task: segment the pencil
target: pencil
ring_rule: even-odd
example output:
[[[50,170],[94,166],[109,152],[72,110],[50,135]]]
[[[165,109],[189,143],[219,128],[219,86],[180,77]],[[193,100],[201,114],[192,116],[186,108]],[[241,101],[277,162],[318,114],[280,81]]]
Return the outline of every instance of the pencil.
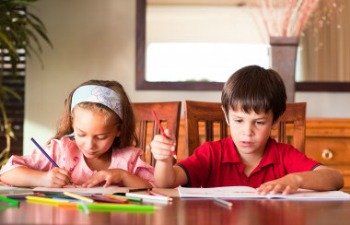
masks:
[[[31,138],[31,140],[36,146],[44,155],[53,165],[53,166],[58,167],[59,167],[57,164],[45,151],[38,143],[34,138]]]
[[[2,201],[7,203],[11,206],[18,206],[20,202],[17,200],[10,198],[9,198],[5,196],[1,196],[0,194],[0,201]]]
[[[155,206],[151,205],[147,205],[129,204],[120,204],[102,203],[93,203],[89,204],[86,204],[85,207],[92,211],[106,212],[115,211],[120,211],[139,212],[152,212],[155,210]],[[80,210],[84,210],[84,206],[80,203],[79,202],[78,207]]]
[[[151,195],[145,194],[129,193],[125,193],[126,197],[134,197],[141,198],[143,202],[147,202],[162,203],[167,203],[171,201],[168,196]]]
[[[26,196],[27,201],[41,203],[53,204],[55,205],[65,203],[69,203],[69,200],[65,200],[59,199],[61,200],[44,197],[34,196]]]
[[[116,200],[114,201],[119,201],[119,203],[127,203],[129,199],[123,196],[119,196],[111,194],[103,194],[103,196],[105,196],[109,198]]]
[[[231,209],[231,208],[233,204],[233,203],[219,198],[215,198],[213,199],[216,203],[220,204],[220,205],[225,207]]]
[[[170,197],[166,195],[159,193],[158,192],[154,190],[150,190],[149,193],[150,194],[156,196],[162,196],[168,198],[168,201],[172,201],[173,199]]]
[[[172,138],[167,135],[166,134],[163,127],[162,126],[158,117],[155,111],[153,110],[152,109],[152,114],[154,118],[154,119],[158,126],[163,137],[168,138],[166,139],[170,139]],[[172,151],[172,152],[174,159],[177,159],[177,156],[175,151]]]
[[[92,203],[94,202],[94,200],[90,198],[74,193],[68,192],[63,192],[63,194],[69,197],[71,197],[85,202]]]

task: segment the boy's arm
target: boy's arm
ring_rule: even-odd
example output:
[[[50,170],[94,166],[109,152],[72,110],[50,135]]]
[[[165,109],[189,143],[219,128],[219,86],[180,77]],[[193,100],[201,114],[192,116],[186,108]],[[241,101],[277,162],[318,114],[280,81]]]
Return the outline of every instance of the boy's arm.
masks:
[[[300,188],[315,190],[320,191],[338,190],[342,188],[344,184],[344,180],[343,177],[339,171],[332,168],[325,166],[321,165],[317,167],[312,171],[309,171],[301,173],[297,173],[295,174],[301,178],[298,179],[301,179],[301,184]]]
[[[154,171],[155,183],[157,187],[169,188],[173,188],[187,183],[187,178],[186,174],[183,169],[178,166],[173,166],[173,152],[175,148],[175,142],[170,138],[165,137],[162,135],[155,135],[151,143],[151,149],[153,156],[156,160],[155,169]],[[167,136],[169,137],[169,130],[165,130]]]
[[[182,168],[176,165],[174,167],[172,164],[172,158],[169,159],[165,161],[157,161],[155,167],[155,174],[154,172],[156,184],[157,187],[170,188],[174,188],[187,183],[187,178],[186,174]]]
[[[263,194],[272,193],[280,193],[287,194],[294,193],[300,188],[313,190],[318,191],[323,191],[338,190],[343,187],[343,178],[339,171],[322,165],[317,167],[312,171],[299,172],[295,173],[291,173],[281,178],[271,181],[267,182],[263,184],[257,189],[259,193]]]

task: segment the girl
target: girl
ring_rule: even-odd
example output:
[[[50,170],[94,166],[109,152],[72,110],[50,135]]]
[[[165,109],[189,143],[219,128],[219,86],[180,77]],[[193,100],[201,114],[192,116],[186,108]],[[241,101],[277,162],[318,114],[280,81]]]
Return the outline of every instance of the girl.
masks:
[[[139,187],[151,187],[154,182],[153,168],[140,159],[143,150],[135,147],[139,143],[135,133],[135,123],[134,116],[130,102],[122,86],[116,81],[91,80],[82,84],[72,91],[65,103],[64,112],[59,124],[56,135],[48,144],[46,150],[59,167],[54,167],[50,161],[36,148],[31,155],[23,156],[12,156],[0,172],[0,180],[8,184],[18,186],[33,186],[62,187],[69,184],[80,185],[88,187],[104,184],[104,186],[112,185]]]

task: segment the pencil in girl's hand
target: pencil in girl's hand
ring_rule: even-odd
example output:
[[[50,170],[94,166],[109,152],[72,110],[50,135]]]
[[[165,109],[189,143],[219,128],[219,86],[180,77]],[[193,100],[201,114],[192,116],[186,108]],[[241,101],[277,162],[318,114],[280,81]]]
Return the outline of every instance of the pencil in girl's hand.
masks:
[[[172,138],[170,137],[165,133],[164,129],[161,124],[159,118],[158,118],[156,113],[153,109],[152,112],[153,116],[155,120],[155,121],[157,124],[163,137],[170,139]],[[173,156],[176,160],[177,158],[176,153],[175,151],[171,152],[173,153]]]
[[[54,166],[59,168],[59,167],[55,161],[48,155],[42,147],[38,144],[34,138],[31,138],[31,140],[36,146],[44,155],[53,165]]]

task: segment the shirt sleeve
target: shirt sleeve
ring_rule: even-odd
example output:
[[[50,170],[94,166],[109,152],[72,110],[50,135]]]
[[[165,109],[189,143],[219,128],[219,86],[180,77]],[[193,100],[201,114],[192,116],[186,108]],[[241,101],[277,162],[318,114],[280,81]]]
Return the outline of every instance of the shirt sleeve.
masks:
[[[306,171],[310,171],[320,165],[320,163],[308,157],[305,153],[301,152],[292,146],[287,144],[284,153],[283,162],[288,173],[301,172]]]
[[[18,167],[25,167],[33,169],[42,171],[46,171],[52,168],[53,166],[49,160],[37,149],[33,149],[31,153],[31,154],[23,156],[14,155],[10,157],[6,164],[1,168],[0,175],[14,169]],[[45,148],[46,153],[52,158],[56,161],[56,158],[54,152],[52,148]]]
[[[179,162],[178,165],[182,168],[183,168],[186,174],[188,179],[188,183],[184,186],[195,187],[201,187],[205,182],[208,178],[210,176],[211,166],[210,162],[211,162],[212,153],[211,148],[209,143],[204,143],[204,144],[198,147],[191,156]]]

